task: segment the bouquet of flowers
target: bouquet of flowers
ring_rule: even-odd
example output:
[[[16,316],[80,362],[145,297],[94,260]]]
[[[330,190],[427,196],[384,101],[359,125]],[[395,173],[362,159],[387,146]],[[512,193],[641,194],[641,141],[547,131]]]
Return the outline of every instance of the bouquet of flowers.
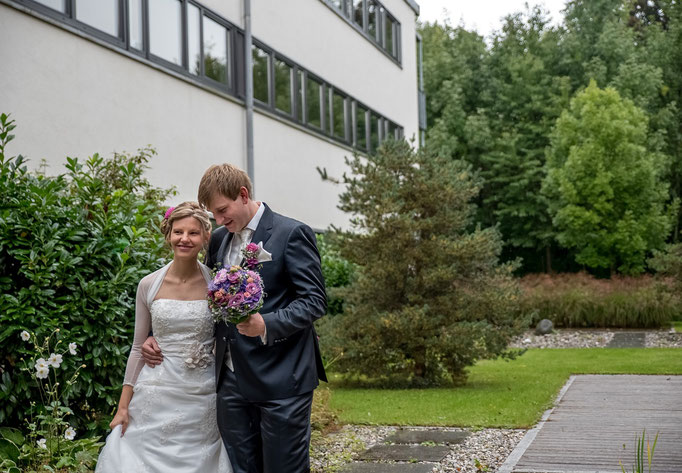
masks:
[[[264,289],[262,279],[259,274],[254,268],[264,261],[271,261],[271,255],[263,248],[262,244],[249,243],[242,252],[245,262],[244,266],[234,266],[219,269],[214,275],[213,280],[209,283],[207,297],[209,306],[217,323],[222,321],[237,324],[247,320],[251,314],[258,312],[263,307],[264,297]]]

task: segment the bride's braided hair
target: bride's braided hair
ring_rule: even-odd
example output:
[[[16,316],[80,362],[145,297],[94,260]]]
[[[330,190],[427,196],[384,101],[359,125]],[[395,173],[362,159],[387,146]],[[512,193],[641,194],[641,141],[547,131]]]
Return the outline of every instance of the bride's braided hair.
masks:
[[[190,201],[186,201],[173,208],[169,209],[163,219],[160,226],[162,232],[166,240],[169,240],[173,224],[176,221],[188,217],[193,217],[198,220],[204,233],[210,234],[212,228],[208,212],[201,207],[197,202]]]

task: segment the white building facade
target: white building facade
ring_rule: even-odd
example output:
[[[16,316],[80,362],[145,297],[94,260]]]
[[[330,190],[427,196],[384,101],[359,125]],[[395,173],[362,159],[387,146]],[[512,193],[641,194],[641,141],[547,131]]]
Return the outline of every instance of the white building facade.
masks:
[[[148,175],[154,185],[177,188],[176,201],[194,200],[201,175],[210,164],[229,162],[247,169],[244,0],[0,0],[0,112],[11,113],[18,126],[9,154],[25,154],[34,168],[46,159],[49,174],[62,174],[66,156],[85,158],[95,153],[130,152],[149,145],[158,151]],[[303,221],[317,229],[346,224],[348,217],[337,209],[339,187],[321,179],[318,168],[338,177],[345,171],[344,157],[355,153],[371,153],[387,137],[418,140],[424,120],[419,81],[420,55],[416,24],[419,7],[413,0],[252,0],[251,11],[254,110],[253,119],[253,174],[256,199],[266,201],[273,209]]]

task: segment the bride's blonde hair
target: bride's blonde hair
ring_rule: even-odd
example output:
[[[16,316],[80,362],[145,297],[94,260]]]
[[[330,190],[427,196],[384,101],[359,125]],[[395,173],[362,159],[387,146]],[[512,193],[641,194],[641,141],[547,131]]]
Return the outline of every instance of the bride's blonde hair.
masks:
[[[176,207],[172,207],[167,210],[163,220],[162,220],[160,228],[166,240],[169,241],[173,223],[178,220],[188,217],[194,217],[200,223],[203,235],[210,234],[212,228],[208,212],[201,207],[197,202],[187,201],[180,204]]]

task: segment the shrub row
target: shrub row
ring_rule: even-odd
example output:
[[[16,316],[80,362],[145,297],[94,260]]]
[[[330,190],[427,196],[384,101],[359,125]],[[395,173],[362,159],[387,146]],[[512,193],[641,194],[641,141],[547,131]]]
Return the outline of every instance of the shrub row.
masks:
[[[533,324],[544,318],[552,320],[556,327],[592,328],[656,328],[667,327],[670,323],[682,310],[682,298],[672,290],[672,284],[670,280],[657,279],[650,276],[632,277],[616,277],[609,279],[597,279],[585,273],[554,275],[528,275],[521,279],[521,306],[523,313],[529,315]]]

